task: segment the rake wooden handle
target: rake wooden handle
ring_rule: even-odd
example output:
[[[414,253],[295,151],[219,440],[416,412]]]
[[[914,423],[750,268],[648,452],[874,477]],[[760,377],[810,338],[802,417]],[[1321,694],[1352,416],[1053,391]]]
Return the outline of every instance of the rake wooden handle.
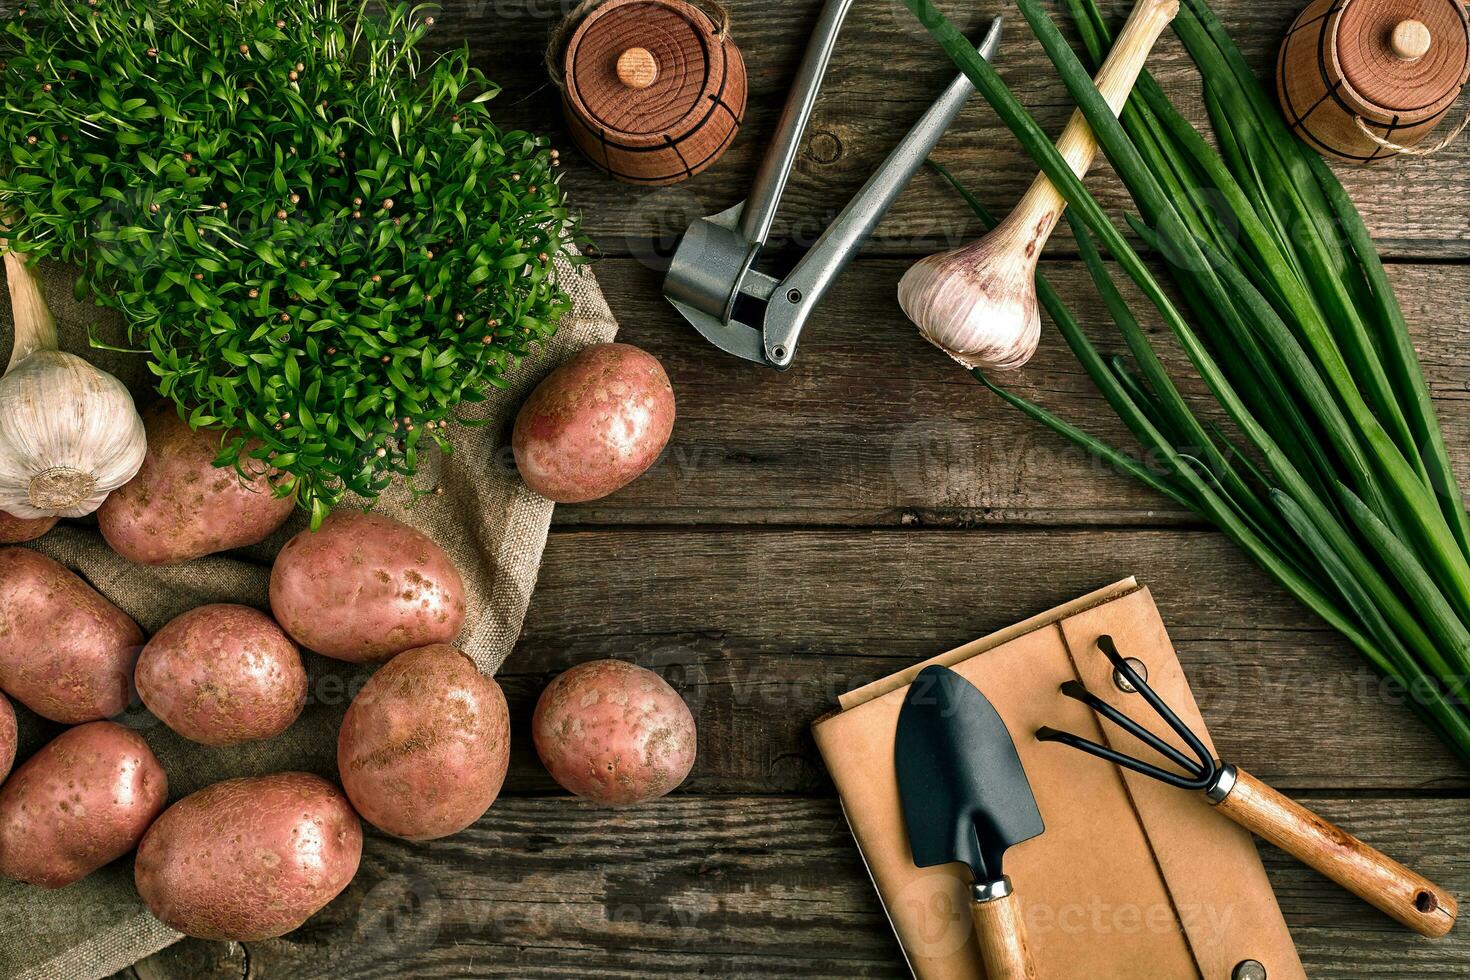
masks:
[[[1179,12],[1179,0],[1139,0],[1093,82],[1116,116],[1120,113],[1158,39]],[[1037,258],[1065,210],[1066,201],[1045,175],[1040,174],[1004,222],[1029,254]],[[1088,172],[1099,150],[1096,138],[1081,111],[1076,110],[1055,146],[1076,175],[1080,177]]]
[[[1234,785],[1216,807],[1239,825],[1277,846],[1407,927],[1429,938],[1439,938],[1450,931],[1456,920],[1457,902],[1449,893],[1243,771],[1236,768]]]
[[[999,897],[973,902],[971,908],[976,939],[981,949],[987,980],[1037,980],[1038,975],[1032,960],[1018,901],[1007,880],[1005,884],[1006,892]]]

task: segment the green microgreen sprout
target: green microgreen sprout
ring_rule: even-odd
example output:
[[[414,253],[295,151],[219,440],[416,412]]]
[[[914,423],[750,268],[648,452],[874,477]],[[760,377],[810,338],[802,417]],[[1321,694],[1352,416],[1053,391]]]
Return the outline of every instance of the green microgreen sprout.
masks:
[[[466,46],[426,58],[421,50],[435,20],[427,7],[397,6],[377,15],[330,0],[34,0],[0,30],[4,106],[0,134],[9,154],[0,165],[0,206],[11,248],[82,267],[77,293],[122,313],[133,345],[146,352],[160,393],[174,401],[191,425],[229,430],[215,464],[243,469],[266,462],[282,474],[277,492],[295,495],[317,524],[349,491],[371,502],[397,478],[412,479],[426,438],[448,452],[445,428],[460,401],[476,401],[553,330],[570,305],[554,273],[557,256],[571,256],[576,230],[559,185],[558,156],[543,137],[497,128],[486,105],[499,91],[471,62]]]

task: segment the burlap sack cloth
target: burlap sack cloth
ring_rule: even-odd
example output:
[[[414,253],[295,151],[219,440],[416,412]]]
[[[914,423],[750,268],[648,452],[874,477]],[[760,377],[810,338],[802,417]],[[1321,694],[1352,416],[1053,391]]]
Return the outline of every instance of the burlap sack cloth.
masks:
[[[442,486],[445,494],[412,500],[400,485],[383,494],[377,509],[423,530],[448,551],[465,580],[468,618],[459,643],[486,673],[495,674],[515,644],[533,591],[553,504],[523,488],[509,451],[509,428],[516,406],[540,378],[583,346],[613,339],[617,327],[591,270],[562,261],[558,271],[575,305],[549,344],[513,374],[509,388],[494,391],[484,403],[461,405],[461,417],[489,420],[484,426],[450,426],[453,456],[425,453],[418,486]],[[127,857],[62,890],[50,891],[0,879],[0,978],[7,980],[105,977],[181,938],[145,911],[133,887],[131,859]],[[134,618],[150,636],[178,613],[209,602],[236,602],[268,610],[267,586],[270,564],[283,542],[307,523],[302,512],[277,536],[246,552],[202,558],[171,569],[131,565],[110,550],[90,522],[64,522],[34,545],[75,571]],[[143,732],[168,775],[171,802],[223,778],[288,770],[307,770],[335,780],[336,736],[342,713],[370,671],[308,653],[309,698],[301,718],[281,737],[265,742],[223,749],[198,745],[173,734],[137,703],[120,721]],[[128,347],[117,317],[72,298],[72,275],[62,267],[42,266],[42,285],[61,332],[61,348],[82,355],[127,382],[141,404],[152,397],[144,356],[88,348],[89,324],[103,342]],[[62,729],[16,705],[21,722],[21,760]],[[12,333],[7,299],[0,327],[0,350],[8,360]]]

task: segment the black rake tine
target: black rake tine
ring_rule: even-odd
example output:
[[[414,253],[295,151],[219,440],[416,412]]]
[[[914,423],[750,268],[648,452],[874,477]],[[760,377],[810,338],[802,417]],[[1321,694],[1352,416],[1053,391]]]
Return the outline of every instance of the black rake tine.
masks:
[[[1098,638],[1097,645],[1113,665],[1145,699],[1149,704],[1181,738],[1198,758],[1205,773],[1212,777],[1218,767],[1213,756],[1191,729],[1180,720],[1163,700],[1120,654],[1112,637],[1105,634]]]
[[[1141,761],[1071,733],[1057,730],[1044,726],[1035,732],[1037,740],[1060,743],[1149,777],[1186,790],[1198,790],[1208,786],[1209,779],[1187,779],[1177,774]]]
[[[1179,766],[1193,777],[1198,778],[1203,775],[1200,763],[1185,754],[1087,690],[1083,684],[1075,680],[1062,683],[1060,691],[1063,695],[1083,703]]]

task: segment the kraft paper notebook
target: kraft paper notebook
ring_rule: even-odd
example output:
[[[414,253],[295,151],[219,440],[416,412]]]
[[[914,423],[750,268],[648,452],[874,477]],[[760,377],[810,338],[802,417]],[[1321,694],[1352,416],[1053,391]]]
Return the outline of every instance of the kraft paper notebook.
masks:
[[[1057,692],[1063,680],[1079,679],[1096,695],[1175,742],[1163,724],[1112,683],[1111,666],[1095,645],[1099,635],[1111,634],[1124,655],[1144,662],[1149,683],[1214,750],[1150,592],[1128,580],[926,663],[944,663],[971,681],[991,700],[1010,729],[1047,827],[1044,835],[1011,848],[1005,864],[1019,897],[1041,980],[1228,980],[1242,961],[1257,960],[1272,980],[1305,980],[1304,972],[1251,837],[1195,795],[1032,737],[1042,724],[1067,729],[1122,751],[1150,758],[1143,745]],[[984,976],[967,909],[968,871],[956,865],[918,870],[912,863],[899,802],[893,757],[896,722],[909,681],[924,663],[839,698],[841,709],[813,725],[816,741],[836,784],[848,822],[913,972],[921,980],[973,980]]]

